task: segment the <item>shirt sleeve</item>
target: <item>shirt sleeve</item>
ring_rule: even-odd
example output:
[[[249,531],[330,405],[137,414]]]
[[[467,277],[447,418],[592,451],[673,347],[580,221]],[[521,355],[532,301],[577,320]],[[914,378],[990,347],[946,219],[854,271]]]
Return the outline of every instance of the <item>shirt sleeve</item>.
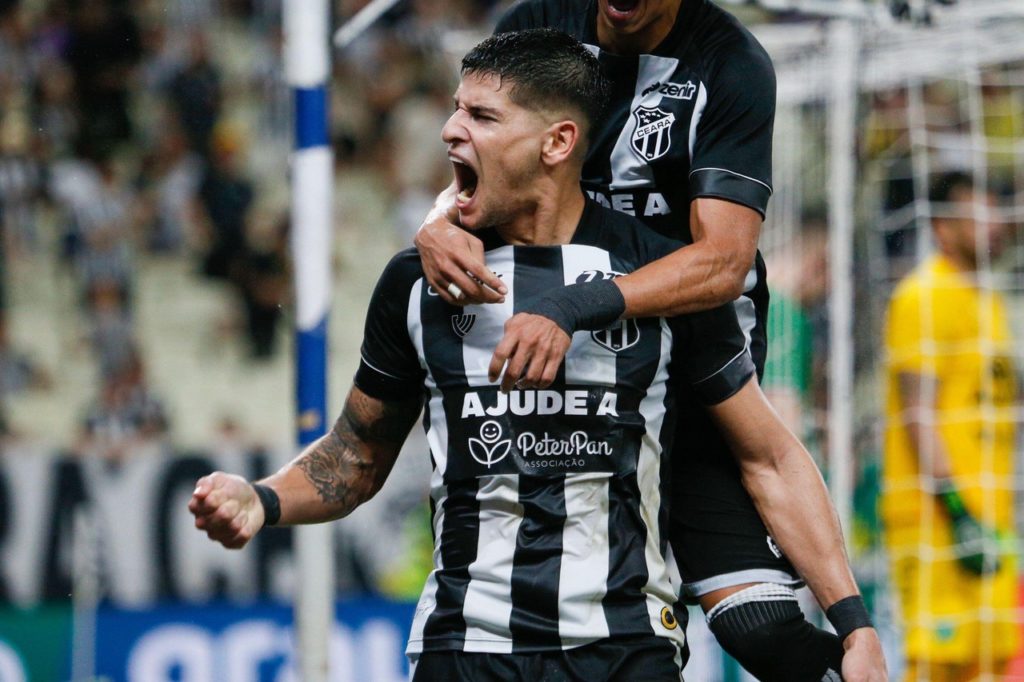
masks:
[[[369,396],[383,400],[404,400],[421,392],[425,373],[409,334],[407,319],[413,285],[422,275],[416,251],[405,251],[393,258],[384,271],[377,283],[368,308],[361,351],[361,361],[354,379],[355,385]]]
[[[689,383],[700,400],[706,405],[715,405],[729,398],[742,388],[756,373],[744,333],[739,325],[732,303],[711,310],[679,316],[670,321],[677,339],[673,351],[673,363],[677,368],[681,380]]]
[[[891,300],[886,321],[886,342],[889,365],[895,373],[936,374],[935,357],[927,355],[925,351],[926,341],[924,331],[927,308],[922,306],[922,291],[916,286],[900,287]]]
[[[764,216],[771,193],[771,169],[772,141],[776,96],[776,81],[774,69],[768,56],[751,37],[748,43],[737,41],[719,51],[723,54],[711,62],[708,79],[707,102],[697,127],[689,182],[691,198],[706,197],[720,198],[752,208]]]

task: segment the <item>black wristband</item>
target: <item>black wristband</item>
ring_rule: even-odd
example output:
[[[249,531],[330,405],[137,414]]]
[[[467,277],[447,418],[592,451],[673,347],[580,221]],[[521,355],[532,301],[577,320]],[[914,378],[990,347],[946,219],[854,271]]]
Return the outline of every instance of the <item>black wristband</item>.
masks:
[[[268,486],[252,483],[252,486],[264,509],[264,526],[274,526],[280,519],[281,513],[279,497],[275,491]]]
[[[540,315],[552,320],[571,337],[575,331],[589,331],[603,329],[621,318],[625,311],[625,301],[620,290],[611,279],[594,281],[553,288],[540,295],[525,301],[516,311]]]
[[[874,627],[864,601],[861,595],[852,595],[836,602],[826,610],[826,617],[835,629],[840,640],[844,640],[854,630],[864,627]]]

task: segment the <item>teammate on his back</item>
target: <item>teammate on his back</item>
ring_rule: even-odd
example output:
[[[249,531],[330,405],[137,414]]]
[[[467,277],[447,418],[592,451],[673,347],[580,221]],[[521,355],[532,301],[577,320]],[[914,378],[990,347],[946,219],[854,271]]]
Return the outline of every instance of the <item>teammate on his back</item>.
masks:
[[[483,240],[487,265],[508,285],[504,304],[462,308],[449,304],[427,285],[415,250],[396,255],[379,281],[368,311],[362,361],[344,409],[333,429],[283,469],[257,485],[221,472],[201,479],[190,505],[198,527],[228,547],[243,546],[264,524],[321,522],[346,515],[380,488],[423,405],[434,471],[431,484],[436,559],[414,619],[408,652],[414,663],[413,680],[679,680],[684,635],[673,611],[675,596],[667,574],[661,475],[672,440],[670,375],[692,386],[761,483],[778,538],[798,536],[818,558],[806,580],[833,600],[857,594],[824,485],[808,454],[777,419],[759,391],[743,331],[729,306],[667,320],[646,318],[575,336],[549,390],[516,390],[506,394],[487,376],[492,350],[513,312],[545,292],[578,282],[610,280],[674,251],[679,245],[585,198],[578,181],[588,139],[608,88],[593,55],[566,35],[551,31],[529,31],[490,38],[466,55],[454,112],[442,132],[461,187],[459,218]],[[801,500],[786,494],[789,489],[801,489]]]
[[[496,32],[546,26],[562,29],[590,47],[612,83],[608,117],[595,131],[582,173],[582,186],[598,203],[637,217],[660,233],[690,244],[616,282],[618,290],[554,290],[516,312],[538,313],[513,317],[491,363],[492,377],[503,372],[503,386],[545,387],[551,380],[573,332],[600,327],[619,319],[687,313],[732,303],[760,377],[766,352],[765,323],[768,299],[763,260],[757,252],[758,235],[771,190],[771,149],[776,79],[768,56],[749,32],[710,0],[523,0],[499,20]],[[672,469],[670,537],[686,595],[701,602],[712,630],[723,647],[763,681],[816,682],[839,668],[844,649],[855,649],[859,638],[872,650],[880,649],[875,632],[864,628],[844,641],[813,627],[803,618],[793,590],[801,582],[789,559],[804,573],[815,559],[797,537],[792,544],[770,535],[759,515],[766,513],[767,499],[750,499],[758,484],[747,469],[739,468],[695,393],[684,384],[678,393],[677,450]],[[455,187],[444,193],[416,239],[428,280],[450,303],[496,303],[505,287],[483,263],[481,244],[452,216]],[[863,668],[864,660],[841,664],[851,671]],[[832,603],[817,595],[824,608]]]

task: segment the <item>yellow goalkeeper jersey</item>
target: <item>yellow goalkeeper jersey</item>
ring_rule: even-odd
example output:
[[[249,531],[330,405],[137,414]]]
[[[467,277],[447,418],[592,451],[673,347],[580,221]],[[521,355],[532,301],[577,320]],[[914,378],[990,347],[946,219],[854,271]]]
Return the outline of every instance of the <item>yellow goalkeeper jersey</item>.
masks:
[[[890,526],[921,524],[924,501],[934,504],[926,482],[920,479],[918,460],[904,426],[897,381],[902,372],[936,377],[935,422],[950,458],[954,478],[971,513],[988,525],[1003,530],[1012,529],[1012,482],[1014,437],[1013,405],[1016,391],[1010,331],[1002,298],[998,294],[982,290],[943,256],[937,256],[923,262],[899,284],[890,303],[886,321],[887,379],[887,413],[882,506],[883,517]],[[941,525],[946,518],[936,505],[932,518]]]

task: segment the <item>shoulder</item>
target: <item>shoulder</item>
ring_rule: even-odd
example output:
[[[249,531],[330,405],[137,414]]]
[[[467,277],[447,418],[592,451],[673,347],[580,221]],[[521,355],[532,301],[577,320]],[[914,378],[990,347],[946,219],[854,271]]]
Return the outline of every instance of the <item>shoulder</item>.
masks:
[[[774,92],[775,72],[769,55],[753,34],[732,15],[709,1],[699,3],[695,11],[693,32],[696,51],[701,56],[707,75],[712,79],[712,87],[722,81],[727,85],[733,83],[738,87],[753,88],[770,85]]]
[[[494,32],[499,33],[533,28],[548,27],[557,28],[573,34],[581,27],[582,18],[586,16],[586,3],[581,3],[577,0],[518,0],[499,19]]]
[[[418,251],[414,248],[408,248],[394,255],[385,267],[378,281],[378,288],[385,287],[393,291],[399,289],[409,290],[416,281],[423,277],[424,273]]]

